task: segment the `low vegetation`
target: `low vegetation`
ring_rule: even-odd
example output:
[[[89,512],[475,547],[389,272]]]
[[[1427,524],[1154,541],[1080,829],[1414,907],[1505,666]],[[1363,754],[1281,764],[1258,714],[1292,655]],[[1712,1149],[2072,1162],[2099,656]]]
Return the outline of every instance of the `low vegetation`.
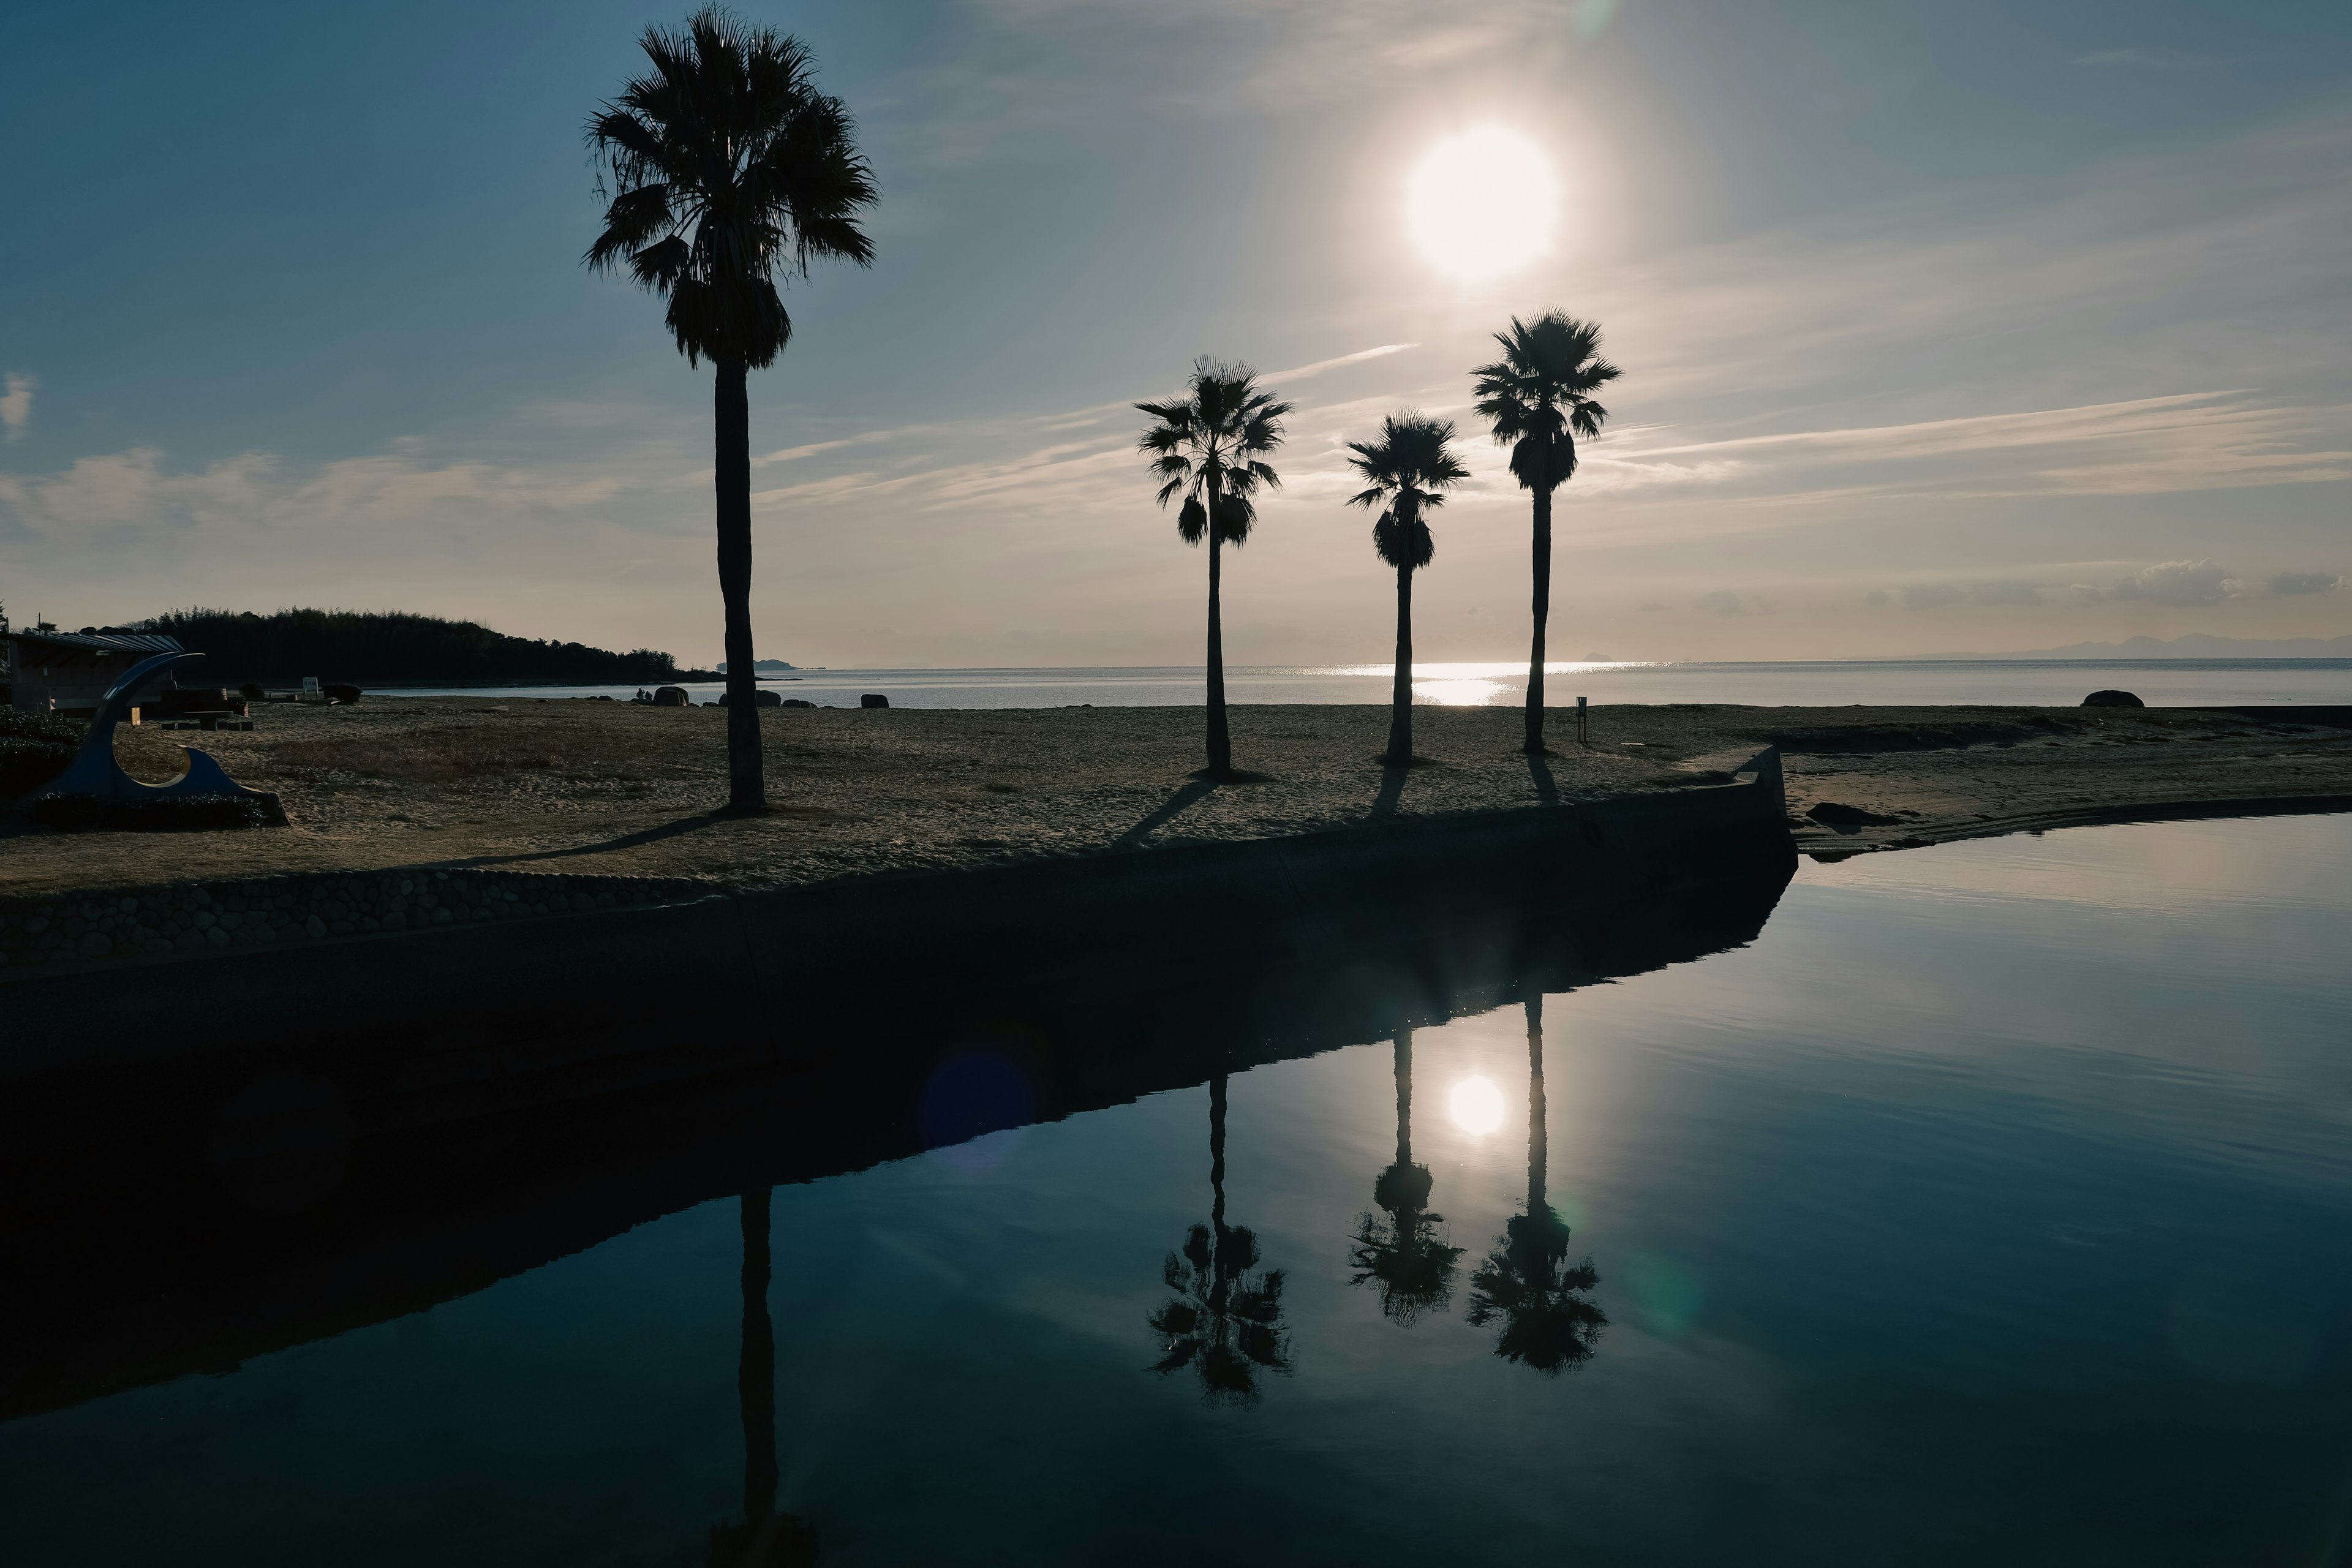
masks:
[[[248,680],[289,687],[307,676],[365,685],[618,684],[716,679],[713,672],[679,668],[669,653],[644,648],[620,653],[575,642],[537,640],[504,635],[472,622],[405,613],[303,608],[283,609],[269,615],[193,607],[159,615],[136,628],[174,637],[185,647],[209,656],[201,683],[234,686]]]

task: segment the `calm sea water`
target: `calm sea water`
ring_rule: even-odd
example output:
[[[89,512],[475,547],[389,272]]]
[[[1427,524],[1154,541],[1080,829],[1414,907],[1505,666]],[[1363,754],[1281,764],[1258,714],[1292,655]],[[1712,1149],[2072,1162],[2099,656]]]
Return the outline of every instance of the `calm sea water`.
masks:
[[[1720,702],[1763,705],[1930,704],[2074,705],[2095,689],[2126,688],[2154,705],[2352,704],[2352,660],[1996,661],[1987,660],[1783,663],[1561,664],[1547,666],[1547,700],[1570,706],[1580,693],[1594,703]],[[1111,668],[811,670],[768,683],[780,693],[825,705],[855,706],[863,692],[882,692],[895,706],[922,708],[1025,708],[1088,705],[1181,706],[1203,701],[1202,671],[1197,667]],[[1228,700],[1247,703],[1386,703],[1391,691],[1390,666],[1234,667],[1227,675]],[[1470,663],[1416,665],[1416,699],[1443,705],[1515,705],[1524,702],[1525,664]],[[510,697],[633,696],[636,687],[495,688]],[[480,695],[484,689],[413,688],[385,690],[387,695]],[[716,700],[718,684],[690,684],[697,701]]]
[[[701,1563],[772,1458],[793,1563],[2023,1563],[2335,1564],[2352,1534],[2352,816],[2084,829],[1802,867],[1756,941],[1696,962],[1331,1049],[824,1179],[689,1207],[430,1310],[0,1426],[0,1559],[14,1564]],[[760,1326],[773,1332],[772,1416],[736,1384]],[[745,1295],[746,1220],[772,1250],[772,1282]]]

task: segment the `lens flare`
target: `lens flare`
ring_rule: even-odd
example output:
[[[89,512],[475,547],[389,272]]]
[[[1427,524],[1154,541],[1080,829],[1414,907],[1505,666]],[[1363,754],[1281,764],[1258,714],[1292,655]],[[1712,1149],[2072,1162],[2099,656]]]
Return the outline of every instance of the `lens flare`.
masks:
[[[1448,1104],[1450,1116],[1460,1129],[1474,1135],[1482,1136],[1494,1131],[1503,1123],[1505,1105],[1501,1092],[1490,1079],[1483,1077],[1471,1077],[1456,1083],[1451,1092]]]
[[[1457,281],[1475,282],[1497,278],[1524,268],[1549,251],[1557,216],[1559,184],[1549,161],[1529,138],[1490,124],[1465,131],[1441,141],[1418,163],[1406,183],[1406,220],[1412,238],[1433,266]]]

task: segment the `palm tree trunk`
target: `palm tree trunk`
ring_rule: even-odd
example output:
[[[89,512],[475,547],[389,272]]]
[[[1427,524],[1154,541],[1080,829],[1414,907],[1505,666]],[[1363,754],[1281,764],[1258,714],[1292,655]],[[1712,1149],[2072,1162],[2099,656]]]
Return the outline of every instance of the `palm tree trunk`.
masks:
[[[1410,1029],[1399,1032],[1393,1042],[1397,1124],[1396,1166],[1402,1171],[1412,1166],[1411,1141],[1412,1066],[1412,1037]]]
[[[718,568],[724,614],[730,812],[754,813],[764,810],[763,765],[756,698],[756,668],[750,615],[751,560],[747,372],[742,361],[715,360],[715,476]]]
[[[1391,721],[1386,762],[1399,767],[1409,765],[1412,756],[1412,567],[1398,567],[1395,669],[1393,678]]]
[[[1209,593],[1206,647],[1207,771],[1214,776],[1231,772],[1231,751],[1226,713],[1221,622],[1221,544],[1212,496],[1210,528]]]
[[[767,1299],[771,1270],[770,1237],[771,1189],[761,1188],[741,1195],[742,1271],[741,1346],[739,1365],[739,1394],[745,1448],[744,1510],[747,1528],[772,1516],[779,1477],[774,1399],[774,1342]]]
[[[1542,1026],[1542,1002],[1539,995],[1525,1003],[1530,1071],[1528,1213],[1532,1215],[1543,1213],[1546,1205],[1547,1169],[1547,1148]]]
[[[1546,639],[1551,571],[1551,493],[1548,484],[1539,483],[1534,490],[1532,622],[1532,641],[1526,703],[1524,750],[1529,755],[1547,755],[1544,738]]]

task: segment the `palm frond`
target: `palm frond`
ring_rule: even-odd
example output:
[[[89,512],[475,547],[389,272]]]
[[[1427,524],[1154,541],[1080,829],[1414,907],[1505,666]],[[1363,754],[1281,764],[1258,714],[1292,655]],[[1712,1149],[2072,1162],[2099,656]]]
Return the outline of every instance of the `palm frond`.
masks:
[[[584,259],[594,271],[626,268],[635,282],[668,299],[666,321],[691,363],[706,355],[757,366],[772,363],[793,331],[775,283],[782,274],[805,273],[813,258],[871,263],[873,246],[857,224],[879,195],[870,166],[856,148],[854,126],[844,105],[815,89],[812,57],[798,38],[749,25],[715,5],[693,14],[680,30],[648,26],[639,42],[651,70],[634,78],[588,121],[587,140],[600,164],[598,191],[606,197],[604,226]]]

